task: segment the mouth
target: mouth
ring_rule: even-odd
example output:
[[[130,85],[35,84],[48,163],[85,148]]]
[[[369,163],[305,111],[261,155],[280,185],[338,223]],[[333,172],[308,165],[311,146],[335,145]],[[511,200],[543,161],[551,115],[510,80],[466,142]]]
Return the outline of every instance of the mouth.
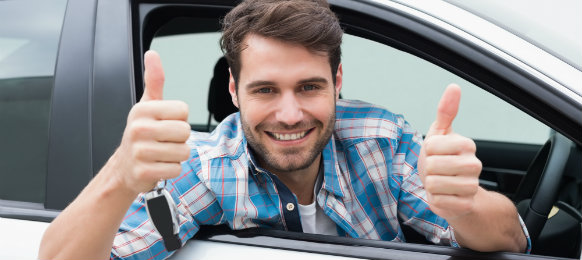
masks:
[[[299,140],[303,138],[310,133],[311,133],[314,128],[311,129],[297,132],[293,133],[281,133],[271,132],[265,131],[269,136],[278,141],[292,141]]]

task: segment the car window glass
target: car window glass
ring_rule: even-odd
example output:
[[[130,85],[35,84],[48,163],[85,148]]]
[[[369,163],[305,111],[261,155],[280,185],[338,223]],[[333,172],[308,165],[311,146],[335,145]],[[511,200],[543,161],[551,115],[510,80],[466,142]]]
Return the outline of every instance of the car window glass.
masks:
[[[342,47],[342,59],[344,76],[343,80],[342,97],[348,99],[358,99],[383,106],[395,113],[404,115],[407,121],[416,129],[425,135],[435,118],[437,105],[446,86],[451,83],[456,83],[462,87],[462,96],[459,111],[453,125],[455,131],[468,137],[479,140],[499,141],[520,143],[541,144],[547,140],[550,132],[549,128],[527,114],[489,93],[448,71],[415,56],[376,42],[350,35],[345,35]]]
[[[47,168],[48,132],[48,122],[51,96],[58,46],[66,5],[66,0],[57,0],[53,1],[0,1],[0,160],[0,199],[44,203],[46,173]]]
[[[195,33],[158,37],[153,39],[150,49],[156,50],[160,54],[165,73],[164,98],[169,99],[183,100],[189,104],[189,123],[194,126],[204,130],[208,120],[209,113],[207,108],[209,87],[213,72],[214,66],[221,57],[223,56],[219,46],[220,32],[207,32],[205,33]],[[216,121],[212,121],[212,125],[216,125]],[[223,87],[227,88],[228,84]]]

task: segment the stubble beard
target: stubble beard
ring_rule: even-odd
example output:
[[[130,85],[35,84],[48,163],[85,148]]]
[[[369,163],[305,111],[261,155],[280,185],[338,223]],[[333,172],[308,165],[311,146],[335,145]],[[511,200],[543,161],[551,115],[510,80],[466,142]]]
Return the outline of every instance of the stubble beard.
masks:
[[[335,121],[335,103],[333,112],[329,115],[327,125],[322,131],[320,136],[312,147],[308,147],[304,149],[294,147],[288,148],[280,152],[274,152],[270,150],[256,138],[255,134],[264,131],[264,125],[260,124],[255,127],[255,132],[251,131],[249,126],[244,119],[244,116],[241,109],[241,122],[243,130],[249,146],[253,151],[258,161],[263,168],[280,173],[286,173],[305,169],[312,165],[329,141],[334,129]],[[298,129],[306,125],[315,126],[314,130],[323,128],[324,124],[317,119],[312,122],[301,122],[293,126],[283,125],[278,125],[276,129],[283,129],[287,130]],[[309,134],[316,134],[315,131]]]

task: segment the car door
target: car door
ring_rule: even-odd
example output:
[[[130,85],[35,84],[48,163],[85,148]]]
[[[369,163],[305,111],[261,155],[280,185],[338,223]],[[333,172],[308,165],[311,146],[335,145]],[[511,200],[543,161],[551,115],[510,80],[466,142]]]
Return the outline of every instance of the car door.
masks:
[[[6,258],[35,256],[44,228],[82,189],[99,170],[119,144],[129,109],[140,97],[143,89],[142,74],[144,50],[151,48],[159,49],[168,74],[167,97],[182,99],[190,104],[193,129],[204,131],[218,122],[208,118],[208,91],[215,63],[220,56],[217,44],[220,17],[235,5],[235,1],[175,1],[58,0],[50,3],[36,3],[8,1],[0,3],[0,80],[1,159],[0,222],[2,254]],[[484,163],[483,186],[511,195],[533,157],[550,133],[550,128],[567,136],[579,147],[582,127],[562,107],[570,105],[556,94],[548,94],[548,100],[540,100],[536,93],[523,90],[522,86],[541,87],[541,83],[461,37],[455,37],[447,25],[431,19],[419,9],[387,1],[352,1],[330,0],[347,33],[344,59],[347,81],[342,96],[374,102],[405,115],[418,131],[425,132],[434,115],[434,100],[438,100],[443,86],[453,80],[463,86],[463,110],[454,126],[458,132],[476,139],[479,157]],[[230,231],[206,226],[176,257],[200,257],[221,259],[227,254],[256,259],[256,254],[278,256],[295,252],[292,257],[320,256],[324,258],[343,257],[385,259],[445,258],[474,259],[555,259],[551,256],[532,256],[508,253],[485,254],[439,246],[385,242],[265,230]],[[41,53],[26,51],[37,39],[50,39],[49,50]],[[493,129],[495,124],[486,122],[500,112],[514,125]],[[43,34],[25,30],[27,23],[14,23],[14,15],[32,23],[31,29],[43,24],[50,34]],[[27,73],[39,65],[43,73]],[[22,74],[9,74],[22,68]],[[572,103],[576,114],[579,103]],[[418,101],[419,96],[427,97],[426,101]]]
[[[67,1],[0,1],[0,245],[0,259],[35,258],[42,233],[48,224],[39,220],[49,221],[57,213],[45,210],[47,175],[47,170],[51,100],[55,77],[55,69],[59,44]],[[36,18],[44,21],[44,27],[37,27]],[[29,8],[33,4],[38,8]]]
[[[484,166],[481,181],[481,186],[512,197],[532,160],[555,129],[571,137],[580,132],[579,124],[560,112],[553,114],[561,119],[548,119],[548,108],[535,104],[531,94],[519,89],[532,84],[520,74],[493,54],[484,52],[462,36],[451,34],[446,26],[428,23],[422,13],[399,3],[366,1],[330,1],[333,10],[337,13],[346,32],[343,48],[344,84],[342,98],[360,99],[381,105],[396,113],[402,113],[416,129],[424,133],[434,119],[436,104],[446,85],[455,82],[462,86],[463,96],[459,115],[453,126],[456,131],[475,140],[478,148],[477,154]],[[150,2],[139,4],[134,15],[134,24],[139,24],[141,33],[134,40],[140,40],[142,49],[133,53],[138,56],[151,47],[161,54],[167,77],[165,97],[185,100],[191,108],[189,121],[195,130],[203,130],[218,122],[209,119],[207,106],[208,92],[214,66],[221,55],[217,45],[219,27],[218,19],[234,5],[228,2],[189,1],[178,4]],[[430,252],[432,257],[443,255],[464,258],[499,258],[499,254],[480,254],[433,246],[389,243],[379,244],[322,236],[270,231],[229,232],[211,228],[200,233],[196,240],[190,242],[179,256],[191,256],[201,249],[201,240],[208,242],[234,243],[249,246],[261,245],[266,247],[352,257],[377,257],[393,250],[408,256],[420,256],[422,252]],[[354,252],[353,244],[378,248],[369,252]],[[518,254],[503,254],[504,257],[520,259],[537,258]],[[307,241],[317,241],[321,247],[311,246]],[[136,82],[140,80],[141,72],[136,70]],[[223,102],[227,104],[231,101],[227,95]],[[340,245],[330,250],[329,244]],[[226,256],[214,250],[216,256]]]

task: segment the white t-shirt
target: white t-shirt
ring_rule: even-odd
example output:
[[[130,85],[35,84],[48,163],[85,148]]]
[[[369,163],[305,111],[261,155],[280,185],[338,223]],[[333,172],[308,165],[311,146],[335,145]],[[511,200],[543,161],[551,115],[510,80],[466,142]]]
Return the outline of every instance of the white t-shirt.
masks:
[[[336,224],[325,214],[320,206],[316,205],[316,201],[314,201],[309,205],[303,205],[299,204],[299,211],[301,218],[301,222],[304,233],[308,233],[328,235],[332,235],[337,236],[338,234]]]
[[[307,205],[303,205],[298,203],[299,207],[299,212],[301,219],[302,228],[304,233],[308,233],[328,235],[332,235],[337,236],[338,234],[337,230],[336,225],[323,211],[322,207],[319,205],[317,205],[316,196],[321,186],[321,171],[315,184],[314,191],[314,200],[311,204]]]

